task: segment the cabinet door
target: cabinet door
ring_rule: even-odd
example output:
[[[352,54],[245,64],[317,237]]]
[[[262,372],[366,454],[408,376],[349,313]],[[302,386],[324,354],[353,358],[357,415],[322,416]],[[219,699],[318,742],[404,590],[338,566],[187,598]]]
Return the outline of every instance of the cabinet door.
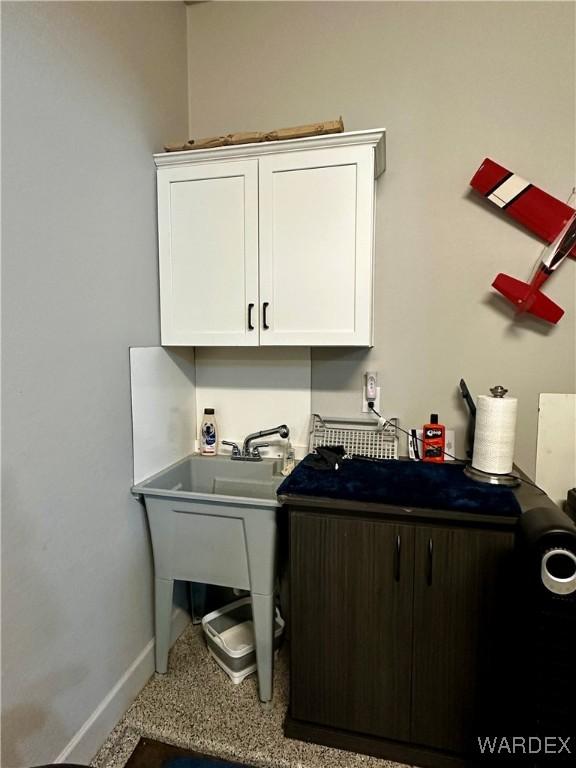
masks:
[[[258,345],[258,215],[257,160],[218,162],[183,167],[163,168],[158,171],[159,245],[160,271],[161,333],[162,345]]]
[[[264,156],[259,161],[260,201],[260,296],[262,315],[261,345],[355,345],[368,346],[372,344],[372,309],[374,162],[373,148],[365,147],[339,148]]]
[[[291,655],[291,718],[398,740],[409,737],[410,704],[410,671],[412,651],[413,529],[395,524],[296,512],[291,512],[291,606],[290,633]]]
[[[468,748],[477,732],[481,688],[490,672],[490,657],[499,628],[497,622],[499,594],[513,546],[513,533],[467,529],[430,528],[417,528],[415,548],[414,589],[414,652],[412,682],[412,709],[411,742],[446,750],[461,752]]]

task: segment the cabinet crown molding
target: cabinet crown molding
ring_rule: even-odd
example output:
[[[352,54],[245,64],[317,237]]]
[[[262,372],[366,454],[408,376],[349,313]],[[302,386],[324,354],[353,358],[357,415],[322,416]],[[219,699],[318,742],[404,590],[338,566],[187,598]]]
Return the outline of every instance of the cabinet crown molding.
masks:
[[[376,179],[384,172],[386,159],[385,144],[386,132],[384,128],[355,131],[278,141],[262,142],[241,145],[231,145],[223,147],[154,154],[154,160],[157,168],[207,162],[214,160],[244,159],[266,155],[337,147],[365,145],[374,147],[375,153],[374,175]]]

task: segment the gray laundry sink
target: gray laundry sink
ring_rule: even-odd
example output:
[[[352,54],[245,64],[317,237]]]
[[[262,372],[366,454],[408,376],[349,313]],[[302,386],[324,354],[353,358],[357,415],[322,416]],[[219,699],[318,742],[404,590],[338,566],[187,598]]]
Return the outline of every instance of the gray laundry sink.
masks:
[[[153,547],[155,579],[155,596],[156,672],[167,672],[174,579],[245,589],[251,592],[260,700],[267,702],[272,698],[273,634],[274,626],[274,591],[277,531],[276,516],[279,505],[275,492],[283,478],[280,472],[281,462],[265,459],[260,462],[233,461],[227,456],[208,457],[191,455],[131,488],[133,493],[144,498]]]
[[[132,488],[136,494],[162,496],[168,493],[172,498],[177,494],[183,494],[182,498],[191,498],[215,501],[217,496],[235,497],[239,503],[260,505],[263,499],[268,506],[272,500],[276,504],[276,491],[283,478],[280,471],[281,461],[264,459],[260,462],[231,461],[230,457],[191,455]]]

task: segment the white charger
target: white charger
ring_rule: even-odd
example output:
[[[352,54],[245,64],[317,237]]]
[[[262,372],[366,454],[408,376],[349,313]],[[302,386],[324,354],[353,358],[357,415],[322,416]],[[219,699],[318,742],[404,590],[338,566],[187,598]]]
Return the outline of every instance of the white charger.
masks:
[[[372,402],[376,401],[377,393],[377,372],[366,372],[365,376],[365,380],[366,400]]]
[[[378,411],[380,407],[379,397],[380,399],[380,389],[377,385],[378,381],[378,374],[374,371],[367,371],[364,375],[364,384],[362,392],[363,396],[362,408],[362,412],[366,413],[371,411],[370,403]]]

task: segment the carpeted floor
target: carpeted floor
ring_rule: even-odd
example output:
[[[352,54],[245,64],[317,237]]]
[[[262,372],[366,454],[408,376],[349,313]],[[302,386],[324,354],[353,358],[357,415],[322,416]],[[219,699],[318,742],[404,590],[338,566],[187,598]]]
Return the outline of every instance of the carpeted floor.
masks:
[[[399,768],[397,763],[284,738],[283,724],[288,698],[288,672],[285,650],[281,651],[275,667],[274,701],[269,709],[264,709],[258,699],[254,674],[238,686],[234,685],[208,654],[200,627],[189,625],[171,651],[168,674],[152,677],[91,763],[94,768],[123,768],[142,736],[227,760],[245,763],[256,768]]]

